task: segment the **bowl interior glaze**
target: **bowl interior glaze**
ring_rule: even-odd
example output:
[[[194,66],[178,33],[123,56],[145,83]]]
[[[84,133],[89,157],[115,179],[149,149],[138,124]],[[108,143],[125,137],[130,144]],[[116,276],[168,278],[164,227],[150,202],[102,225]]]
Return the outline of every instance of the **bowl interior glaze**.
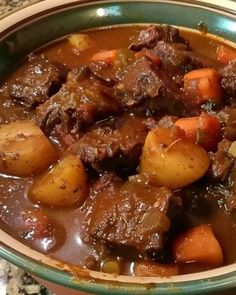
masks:
[[[15,13],[0,21],[0,79],[4,79],[8,73],[13,70],[27,53],[64,36],[76,31],[90,28],[124,24],[143,23],[163,23],[197,29],[200,21],[207,25],[209,33],[216,34],[231,41],[236,43],[236,2],[227,1],[227,8],[218,9],[217,4],[200,5],[197,1],[136,1],[78,1],[46,0]],[[87,271],[76,268],[72,268],[35,251],[15,240],[0,229],[1,240],[0,245],[0,256],[6,259],[38,277],[72,288],[102,294],[157,294],[161,295],[170,294],[201,294],[212,291],[217,291],[236,286],[236,264],[201,273],[170,278],[139,278],[109,275],[91,271]],[[71,270],[76,272],[76,276],[69,274]]]

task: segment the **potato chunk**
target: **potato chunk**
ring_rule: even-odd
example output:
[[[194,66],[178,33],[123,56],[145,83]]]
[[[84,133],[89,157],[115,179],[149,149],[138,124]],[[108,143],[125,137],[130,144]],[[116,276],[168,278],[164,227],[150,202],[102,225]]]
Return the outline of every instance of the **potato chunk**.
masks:
[[[72,34],[69,38],[69,40],[70,44],[78,50],[82,52],[85,51],[90,48],[94,46],[94,42],[92,40],[88,35],[84,34]]]
[[[39,202],[45,205],[56,207],[70,206],[76,204],[82,204],[87,195],[88,189],[87,181],[85,171],[81,161],[79,158],[73,155],[67,155],[61,160],[57,163],[48,171],[37,178],[33,184],[29,191],[29,195],[34,201]]]
[[[174,189],[185,186],[199,179],[205,174],[209,167],[209,160],[207,152],[200,146],[189,141],[182,136],[175,136],[171,130],[166,128],[160,128],[155,130],[150,131],[145,142],[141,159],[140,172],[148,174],[150,176],[153,183],[159,186],[163,186]]]
[[[57,153],[53,146],[48,139],[43,133],[39,127],[35,125],[35,123],[31,121],[18,121],[3,125],[0,129],[0,173],[5,173],[10,175],[21,176],[27,176],[39,173],[43,171],[49,167],[52,163],[56,161],[57,157]]]

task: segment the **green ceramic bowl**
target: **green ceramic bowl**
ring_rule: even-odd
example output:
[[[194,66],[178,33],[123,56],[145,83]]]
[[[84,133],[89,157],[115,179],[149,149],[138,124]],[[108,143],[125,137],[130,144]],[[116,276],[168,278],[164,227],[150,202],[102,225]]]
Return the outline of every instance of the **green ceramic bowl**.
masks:
[[[236,43],[236,2],[224,0],[201,1],[162,1],[154,0],[144,1],[140,0],[118,1],[91,1],[61,0],[46,0],[9,15],[0,21],[0,78],[3,79],[9,71],[13,70],[18,60],[27,53],[47,43],[78,30],[109,25],[140,23],[164,23],[197,29],[199,22],[203,21],[207,26],[210,33],[216,34]],[[229,288],[236,287],[236,263],[231,265],[213,270],[190,275],[184,275],[168,278],[142,278],[118,276],[80,269],[76,269],[76,277],[71,272],[71,267],[63,264],[31,249],[17,241],[2,230],[0,230],[0,256],[5,259],[45,281],[51,282],[66,294],[78,294],[79,290],[95,293],[104,294],[156,294],[160,295],[179,294],[201,294],[224,290]]]

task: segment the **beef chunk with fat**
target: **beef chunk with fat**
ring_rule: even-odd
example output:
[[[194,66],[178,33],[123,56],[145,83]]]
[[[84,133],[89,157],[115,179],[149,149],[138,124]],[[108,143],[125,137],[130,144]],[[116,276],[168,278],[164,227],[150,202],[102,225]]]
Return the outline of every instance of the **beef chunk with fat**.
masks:
[[[220,73],[222,77],[221,85],[224,90],[226,94],[229,98],[236,97],[236,61],[233,61],[228,65],[223,68]]]
[[[152,99],[152,104],[157,111],[162,110],[166,111],[171,115],[180,115],[182,116],[185,112],[185,110],[188,114],[192,114],[190,113],[195,111],[191,106],[190,102],[187,97],[184,93],[179,87],[177,83],[170,77],[168,72],[164,69],[159,69],[157,72],[160,87],[158,97],[155,98],[157,99]]]
[[[161,60],[163,65],[167,68],[174,69],[176,70],[188,64],[189,60],[189,58],[185,53],[187,49],[187,46],[183,44],[171,44],[163,41],[159,41],[153,50],[153,54],[154,52]]]
[[[163,65],[171,72],[176,71],[182,72],[183,75],[187,71],[194,69],[205,67],[215,67],[215,63],[208,58],[197,53],[192,51],[187,41],[180,36],[179,30],[171,26],[166,26],[151,26],[146,29],[141,31],[138,39],[131,44],[129,48],[134,51],[139,51],[143,49],[147,50],[153,55],[157,55],[157,57],[161,59]]]
[[[228,153],[228,151],[232,143],[232,142],[226,139],[224,139],[218,144],[218,148],[216,153],[214,154],[212,164],[210,171],[210,173],[212,177],[221,181],[224,182],[229,174],[234,162],[234,158]]]
[[[184,74],[188,71],[195,69],[206,67],[215,67],[215,63],[208,58],[190,50],[185,44],[177,43],[172,44],[164,41],[159,41],[155,47],[150,51],[154,54],[158,56],[161,60],[162,64],[172,75],[177,73]]]
[[[8,88],[10,96],[17,102],[26,106],[27,107],[33,107],[38,105],[44,102],[48,99],[60,89],[61,85],[65,82],[67,73],[68,70],[61,64],[51,62],[43,56],[35,56],[29,55],[29,61],[21,73],[21,75],[16,77],[13,81],[9,82]]]
[[[103,85],[91,75],[89,68],[85,66],[81,66],[79,69],[75,69],[68,73],[67,82],[63,84],[59,92],[57,93],[44,103],[37,108],[37,117],[42,129],[47,133],[50,133],[53,128],[53,123],[61,122],[68,127],[68,129],[75,133],[79,130],[80,126],[84,123],[91,124],[96,120],[105,116],[119,112],[119,106],[114,100],[110,88]],[[57,114],[57,118],[55,120],[55,114]]]
[[[116,98],[119,103],[124,107],[130,107],[148,99],[151,99],[156,108],[173,109],[177,109],[176,105],[179,105],[178,109],[183,110],[186,99],[184,94],[170,76],[168,72],[164,69],[156,69],[150,58],[144,56],[129,66],[120,83],[117,84],[115,88]]]
[[[116,86],[116,92],[117,98],[119,102],[122,106],[131,106],[138,103],[142,100],[149,97],[153,98],[158,96],[160,88],[161,88],[162,84],[155,69],[151,60],[147,57],[142,57],[144,58],[139,59],[129,66],[127,68],[126,72],[123,77],[122,81]]]
[[[149,120],[131,116],[125,116],[122,118],[118,119],[114,126],[108,126],[99,127],[87,133],[77,142],[71,147],[71,152],[76,153],[85,163],[89,163],[91,165],[98,171],[100,166],[108,170],[110,161],[112,158],[112,167],[119,168],[114,164],[115,160],[118,162],[123,162],[120,165],[124,162],[125,166],[129,167],[136,166],[138,164],[144,142],[149,129],[148,128]]]
[[[134,51],[139,51],[144,48],[145,48],[149,49],[154,48],[158,41],[162,40],[169,43],[186,43],[186,41],[180,36],[179,31],[178,29],[168,25],[161,25],[159,26],[151,26],[141,31],[137,39],[131,44],[129,48]]]
[[[96,196],[92,205],[89,227],[88,231],[91,238],[95,240],[101,240],[111,245],[132,247],[141,252],[152,250],[160,250],[163,246],[163,236],[168,230],[170,225],[170,221],[167,215],[169,204],[172,194],[170,190],[164,187],[159,188],[149,185],[148,180],[138,179],[134,180],[130,180],[123,184],[119,182],[112,183],[108,182]]]

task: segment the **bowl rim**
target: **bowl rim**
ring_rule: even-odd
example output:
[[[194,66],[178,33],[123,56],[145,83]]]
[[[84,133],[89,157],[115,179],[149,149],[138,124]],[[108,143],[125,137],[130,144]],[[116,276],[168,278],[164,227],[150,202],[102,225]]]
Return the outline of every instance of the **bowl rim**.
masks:
[[[48,0],[40,0],[40,2],[35,3],[16,10],[0,19],[0,41],[1,39],[1,35],[4,31],[4,37],[7,37],[6,31],[9,31],[9,34],[21,28],[21,24],[23,21],[24,25],[28,21],[32,21],[32,17],[37,17],[38,19],[42,16],[45,17],[47,13],[53,12],[51,11],[57,8],[57,12],[62,11],[68,8],[68,7],[89,5],[102,3],[131,2],[144,2],[145,0],[94,0],[66,0],[66,4],[64,0],[56,0],[52,1]],[[236,4],[235,0],[176,0],[147,0],[148,2],[167,3],[171,3],[181,5],[186,5],[194,7],[199,7],[210,10],[219,12],[222,14],[227,14],[231,16],[236,16]],[[15,25],[17,21],[17,26]]]
[[[14,264],[39,277],[67,287],[92,292],[102,292],[105,294],[123,294],[124,291],[130,294],[137,294],[137,289],[141,292],[143,287],[149,294],[166,294],[172,293],[176,294],[192,292],[198,293],[209,290],[215,289],[219,290],[236,286],[236,263],[208,271],[197,273],[198,279],[192,279],[193,275],[182,275],[170,278],[142,278],[123,276],[118,276],[80,269],[73,267],[67,265],[31,249],[8,235],[2,230],[0,230],[1,241],[0,242],[0,256]],[[0,20],[0,40],[7,37],[11,33],[32,22],[37,18],[37,20],[46,16],[53,12],[59,12],[76,7],[85,6],[102,3],[143,2],[166,3],[172,3],[180,5],[195,6],[200,7],[207,10],[211,10],[232,16],[236,19],[236,2],[229,0],[224,0],[224,9],[222,10],[222,0],[209,0],[206,7],[206,1],[202,0],[196,1],[184,0],[180,1],[176,0],[150,0],[146,1],[140,0],[110,0],[103,0],[99,1],[93,0],[67,0],[66,5],[64,0],[45,0],[43,1],[26,7]],[[73,277],[70,272],[74,273],[76,270],[77,276]],[[35,257],[40,257],[37,261]],[[50,273],[51,277],[47,278]]]
[[[125,294],[133,294],[137,295],[137,290],[153,295],[160,294],[164,295],[175,294],[189,294],[193,292],[196,294],[201,294],[204,292],[215,290],[219,291],[228,288],[236,287],[236,263],[227,266],[216,268],[212,270],[201,272],[194,274],[181,275],[168,278],[148,277],[133,277],[108,274],[96,271],[92,271],[67,264],[36,251],[12,237],[0,229],[0,234],[1,238],[4,242],[0,241],[0,257],[21,268],[35,276],[48,281],[70,288],[90,292],[102,292],[102,294]],[[198,278],[193,279],[194,275]]]

